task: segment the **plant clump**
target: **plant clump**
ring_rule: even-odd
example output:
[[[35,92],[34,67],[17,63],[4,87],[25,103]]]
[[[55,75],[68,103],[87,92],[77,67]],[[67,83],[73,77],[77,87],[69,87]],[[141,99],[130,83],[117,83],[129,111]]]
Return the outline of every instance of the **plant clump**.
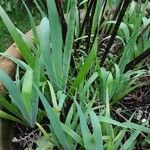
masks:
[[[15,73],[13,80],[2,68],[0,71],[0,81],[5,87],[7,91],[5,95],[0,95],[0,106],[4,107],[0,112],[0,117],[6,119],[13,121],[30,130],[25,137],[26,130],[23,136],[13,138],[13,142],[21,144],[20,149],[29,149],[44,150],[51,149],[76,150],[81,149],[92,150],[99,150],[110,149],[114,150],[145,149],[149,148],[150,141],[149,110],[149,103],[147,99],[149,95],[149,79],[150,73],[148,60],[150,55],[150,40],[149,36],[150,32],[150,19],[147,13],[149,2],[125,0],[63,0],[52,0],[38,1],[34,0],[35,5],[41,16],[41,20],[37,30],[35,21],[31,10],[23,0],[22,4],[26,8],[29,18],[33,35],[32,39],[28,39],[14,24],[0,5],[0,15],[9,32],[17,46],[22,59],[18,59],[6,53],[1,53],[1,56],[8,59],[16,65]]]

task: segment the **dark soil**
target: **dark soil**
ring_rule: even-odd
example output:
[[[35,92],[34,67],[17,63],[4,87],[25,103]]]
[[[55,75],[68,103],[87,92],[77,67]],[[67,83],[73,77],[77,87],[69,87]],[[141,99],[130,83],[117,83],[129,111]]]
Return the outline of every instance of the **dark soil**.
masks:
[[[133,114],[132,122],[139,124],[141,124],[145,122],[147,120],[149,120],[146,124],[146,127],[150,127],[150,85],[139,88],[135,90],[135,91],[129,94],[119,103],[113,107],[112,112],[114,118],[119,121],[122,122],[128,121]],[[147,142],[143,139],[149,139],[150,137],[150,135],[142,133],[138,136],[138,141],[136,145],[135,150],[150,150],[150,144],[144,144]]]
[[[40,130],[36,128],[34,129],[28,127],[22,126],[18,124],[14,124],[13,127],[13,132],[14,136],[12,140],[13,144],[13,146],[12,150],[22,150],[26,148],[32,148],[34,150],[38,147],[37,146],[35,142],[41,135],[41,134]]]

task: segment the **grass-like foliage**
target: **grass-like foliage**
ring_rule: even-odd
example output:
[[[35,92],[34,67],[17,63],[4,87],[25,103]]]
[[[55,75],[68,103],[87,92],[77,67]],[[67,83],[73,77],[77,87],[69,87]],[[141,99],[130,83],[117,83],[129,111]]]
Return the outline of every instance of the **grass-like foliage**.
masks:
[[[111,109],[127,95],[136,88],[144,86],[146,83],[142,83],[138,82],[141,77],[149,76],[150,72],[142,67],[141,62],[145,59],[143,56],[146,50],[148,57],[149,53],[147,50],[150,46],[149,29],[150,20],[145,17],[145,11],[148,1],[143,4],[128,0],[64,0],[63,2],[59,0],[48,0],[43,3],[39,1],[34,1],[42,17],[38,31],[32,15],[26,4],[23,2],[27,10],[33,33],[33,40],[29,41],[19,29],[18,30],[0,5],[0,15],[9,31],[14,41],[17,45],[25,61],[18,60],[2,52],[1,55],[10,59],[17,64],[17,69],[14,82],[3,70],[0,70],[0,80],[5,86],[8,92],[7,98],[0,96],[0,106],[5,108],[7,112],[0,111],[0,117],[14,121],[32,127],[36,125],[40,128],[44,136],[40,140],[45,142],[44,145],[37,141],[38,149],[49,148],[56,146],[60,149],[69,150],[85,149],[90,150],[101,150],[105,149],[110,150],[123,150],[134,149],[137,142],[137,138],[140,134],[144,134],[146,138],[150,134],[150,130],[147,125],[147,121],[143,123],[133,123],[132,121],[134,114],[124,122],[120,122],[112,117]],[[45,115],[50,120],[49,131],[45,131],[40,122]],[[45,108],[41,107],[42,103]]]

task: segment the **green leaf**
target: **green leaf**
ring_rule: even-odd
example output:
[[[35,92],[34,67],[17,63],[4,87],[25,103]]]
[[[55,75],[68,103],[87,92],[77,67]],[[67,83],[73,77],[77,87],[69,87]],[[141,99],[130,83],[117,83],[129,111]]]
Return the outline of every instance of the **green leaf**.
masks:
[[[121,73],[123,73],[126,65],[131,61],[132,61],[134,54],[134,45],[135,47],[137,37],[139,33],[139,31],[141,24],[143,14],[140,14],[136,20],[137,20],[135,25],[134,30],[124,49],[121,57],[119,62],[119,66]]]
[[[73,140],[75,141],[79,144],[84,147],[84,144],[82,138],[75,132],[66,125],[62,123],[61,125],[63,130],[69,135],[73,138],[71,139],[75,139]]]
[[[82,135],[83,140],[84,142],[84,146],[86,150],[90,150],[94,149],[94,140],[92,135],[91,134],[87,124],[86,118],[81,109],[80,105],[76,102],[75,101],[78,110],[78,114],[80,119],[80,124]]]
[[[22,1],[27,11],[30,22],[32,29],[35,40],[38,41],[38,36],[36,28],[36,24],[35,23],[34,18],[29,9],[23,0]]]
[[[46,16],[45,15],[45,14],[39,4],[36,0],[34,0],[34,2],[42,17]]]
[[[128,122],[121,123],[108,117],[100,116],[99,117],[99,121],[102,122],[109,123],[113,125],[119,126],[119,127],[132,129],[142,131],[140,132],[150,133],[150,129],[149,128],[142,126],[144,125],[139,125],[134,123]]]
[[[97,44],[96,43],[98,42],[95,42],[93,47],[86,60],[85,61],[84,65],[81,67],[80,71],[74,81],[72,86],[70,90],[70,92],[72,92],[81,84],[85,77],[88,72],[93,64],[94,64],[96,58],[97,48]]]
[[[92,83],[97,79],[98,75],[98,73],[96,71],[88,80],[85,84],[84,88],[83,89],[82,96],[85,95],[88,90],[91,86]]]
[[[121,130],[115,138],[116,142],[115,140],[115,147],[117,150],[120,146],[123,138],[127,130],[128,129],[124,129],[122,130]]]
[[[59,86],[58,88],[62,87],[62,81],[63,83],[62,78],[63,80],[62,75],[62,46],[63,46],[62,33],[61,25],[59,17],[56,6],[55,1],[56,0],[47,0],[48,11],[49,19],[50,31],[50,35],[52,50],[52,55],[53,67],[55,68],[53,68],[58,81],[57,83]]]
[[[6,109],[14,115],[21,119],[23,119],[21,114],[20,111],[16,108],[18,107],[16,107],[12,104],[9,103],[6,99],[1,96],[0,97],[0,106]]]
[[[100,17],[102,17],[102,13],[104,0],[97,0],[95,11],[93,21],[92,29],[92,33],[95,33],[95,31],[97,27],[98,25],[99,27],[99,24],[102,18]]]
[[[71,7],[69,19],[67,34],[66,39],[64,50],[63,59],[63,72],[64,88],[67,88],[64,86],[66,86],[68,78],[70,63],[72,51],[74,36],[75,21],[76,11],[76,1],[77,0],[73,1],[73,3]]]
[[[51,97],[53,105],[54,108],[57,109],[58,109],[58,106],[55,93],[53,88],[50,82],[48,81],[47,80],[49,88],[50,89]]]
[[[26,44],[23,40],[21,35],[19,33],[14,25],[5,12],[1,6],[0,7],[0,15],[2,18],[12,37],[14,41],[17,45],[22,55],[27,62],[30,66],[32,68],[34,65],[34,58],[30,50]]]
[[[65,150],[69,150],[69,149],[66,137],[64,132],[61,126],[61,123],[56,113],[57,112],[54,112],[52,108],[48,102],[45,97],[37,87],[35,87],[36,90],[38,94],[45,109],[48,117],[51,123],[51,126],[58,140],[58,141],[62,146]]]
[[[121,22],[119,29],[122,30],[125,36],[126,42],[128,42],[130,38],[130,33],[127,25],[123,22]],[[116,21],[108,21],[108,22],[105,23],[108,24],[106,23],[110,24],[116,24]]]
[[[6,113],[1,110],[0,111],[0,118],[1,118],[13,121],[23,125],[28,125],[26,124],[22,121],[13,116]]]
[[[48,140],[46,140],[44,136],[40,137],[36,142],[36,143],[38,147],[37,146],[36,150],[49,150],[53,149],[54,145],[54,143],[53,143]],[[28,150],[30,149],[26,149],[24,150]]]
[[[121,146],[120,150],[128,150],[132,145],[136,139],[137,137],[140,133],[140,131],[136,130],[138,131],[136,131],[132,134],[131,135],[127,141]]]
[[[71,122],[73,117],[74,109],[74,104],[72,104],[67,115],[65,123],[67,126],[71,127]]]
[[[44,17],[41,22],[40,25],[39,33],[40,45],[41,55],[42,61],[44,65],[46,68],[46,72],[48,75],[51,81],[53,86],[55,87],[55,86],[58,82],[55,75],[54,70],[52,58],[52,54],[50,44],[50,34],[49,19],[48,21],[47,17]]]
[[[24,76],[24,78],[22,88],[22,93],[21,93],[24,104],[26,106],[26,110],[27,109],[29,114],[32,115],[32,111],[31,100],[32,88],[33,76],[33,72],[31,68],[29,66]]]
[[[36,124],[40,130],[43,134],[46,140],[50,140],[50,136],[49,135],[43,127],[38,123],[36,123]]]
[[[4,71],[0,69],[0,82],[2,82],[6,88],[8,90],[12,100],[17,106],[21,112],[27,122],[31,125],[31,118],[28,113],[26,108],[23,102],[20,91],[19,91],[11,79]]]
[[[103,150],[104,148],[103,149],[103,144],[102,135],[101,126],[99,122],[99,120],[94,111],[92,109],[90,112],[91,121],[93,129],[93,134],[95,142],[95,150]]]

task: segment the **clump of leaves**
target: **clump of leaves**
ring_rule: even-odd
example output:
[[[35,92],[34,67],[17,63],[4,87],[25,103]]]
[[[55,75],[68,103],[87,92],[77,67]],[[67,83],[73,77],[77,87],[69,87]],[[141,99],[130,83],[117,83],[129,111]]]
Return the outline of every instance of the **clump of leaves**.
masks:
[[[28,41],[21,32],[14,25],[0,6],[0,14],[10,33],[18,47],[25,61],[23,62],[5,54],[1,54],[15,62],[18,67],[14,83],[7,74],[1,70],[0,75],[0,79],[8,91],[10,99],[10,103],[1,96],[0,104],[7,109],[12,115],[1,112],[1,117],[34,127],[36,122],[38,126],[44,134],[45,143],[47,143],[47,147],[56,145],[60,149],[77,149],[82,148],[89,149],[133,149],[136,143],[138,135],[142,133],[150,134],[150,129],[146,126],[146,122],[141,125],[132,122],[132,117],[126,122],[121,123],[111,118],[111,107],[116,103],[122,100],[123,97],[136,88],[145,84],[136,84],[139,78],[145,76],[149,76],[149,70],[140,69],[130,70],[143,60],[144,50],[141,51],[141,46],[137,40],[139,37],[149,39],[146,35],[141,36],[142,29],[141,25],[143,21],[145,5],[132,11],[133,6],[130,0],[116,1],[99,0],[95,1],[92,0],[88,1],[65,0],[64,2],[51,0],[53,1],[46,0],[48,14],[42,9],[41,4],[36,1],[34,1],[42,17],[38,32],[31,12],[25,4],[29,17],[34,37],[34,41]],[[50,133],[47,133],[39,123],[37,118],[41,118],[43,115],[39,106],[39,100],[42,102],[47,116],[50,121],[49,129]],[[122,44],[117,54],[113,54],[110,50],[116,39],[120,40]],[[114,8],[112,7],[117,6],[116,12],[107,18],[105,15],[107,7]],[[99,56],[99,45],[106,45],[105,52]],[[138,57],[142,58],[131,68],[130,66]],[[135,20],[135,24],[131,24],[129,16],[132,15]],[[144,49],[149,48],[149,43],[144,41],[143,44]],[[23,76],[20,76],[20,67],[24,72]],[[130,136],[124,140],[127,133]],[[42,146],[38,140],[38,146]]]

